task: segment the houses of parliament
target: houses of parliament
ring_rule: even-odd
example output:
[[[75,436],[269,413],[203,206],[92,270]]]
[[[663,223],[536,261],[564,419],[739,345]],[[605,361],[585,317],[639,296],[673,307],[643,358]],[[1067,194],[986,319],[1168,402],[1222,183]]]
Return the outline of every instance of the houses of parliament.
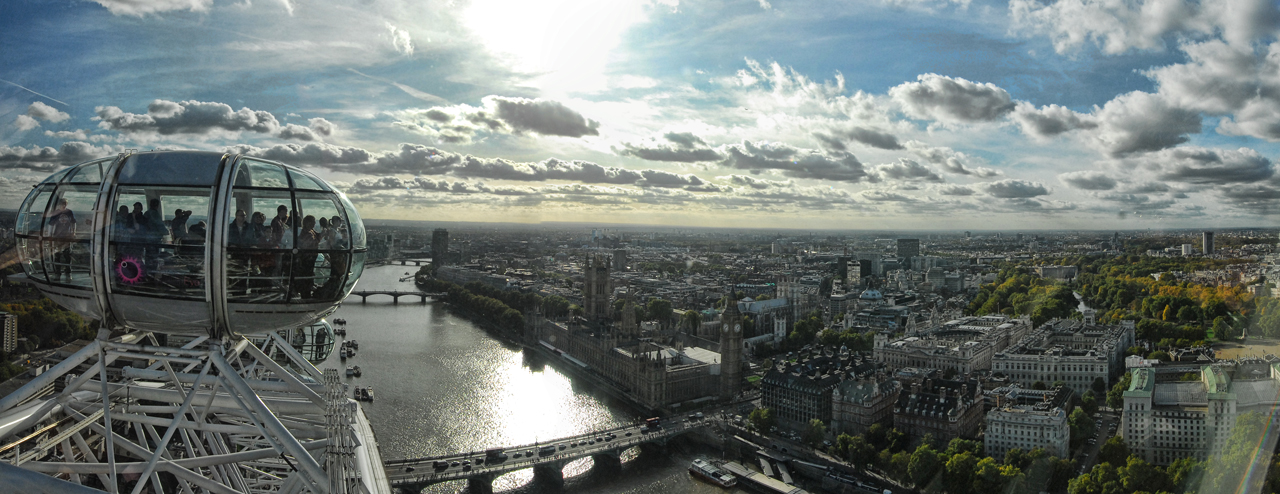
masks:
[[[674,329],[661,326],[643,331],[636,318],[637,301],[633,300],[629,290],[617,296],[624,299],[619,317],[613,314],[613,287],[610,281],[610,261],[597,254],[584,261],[583,317],[561,322],[532,318],[528,328],[530,340],[573,364],[593,372],[646,408],[657,410],[680,404],[694,404],[733,399],[741,393],[744,361],[743,321],[736,304],[728,303],[721,315],[718,344],[713,348],[686,345],[684,335]]]

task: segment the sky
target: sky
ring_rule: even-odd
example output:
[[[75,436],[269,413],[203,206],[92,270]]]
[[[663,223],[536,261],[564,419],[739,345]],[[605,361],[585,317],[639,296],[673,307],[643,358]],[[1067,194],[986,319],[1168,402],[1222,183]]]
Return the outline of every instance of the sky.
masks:
[[[8,0],[0,12],[0,209],[16,209],[33,184],[61,167],[133,149],[189,149],[245,153],[309,169],[345,192],[365,218],[481,222],[570,222],[796,229],[1126,229],[1274,227],[1280,210],[1280,38],[1280,7],[1268,0],[1009,0],[726,1],[648,0],[238,0]]]

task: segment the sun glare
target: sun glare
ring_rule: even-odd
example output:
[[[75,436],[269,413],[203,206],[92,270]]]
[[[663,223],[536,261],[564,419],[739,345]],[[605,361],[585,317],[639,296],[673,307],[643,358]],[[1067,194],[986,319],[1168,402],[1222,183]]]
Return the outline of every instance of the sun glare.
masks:
[[[509,60],[515,70],[537,74],[533,84],[551,94],[598,90],[605,87],[604,71],[610,52],[620,44],[623,35],[630,26],[645,19],[644,2],[631,1],[555,0],[534,1],[520,0],[475,0],[465,13],[466,23],[491,51]]]

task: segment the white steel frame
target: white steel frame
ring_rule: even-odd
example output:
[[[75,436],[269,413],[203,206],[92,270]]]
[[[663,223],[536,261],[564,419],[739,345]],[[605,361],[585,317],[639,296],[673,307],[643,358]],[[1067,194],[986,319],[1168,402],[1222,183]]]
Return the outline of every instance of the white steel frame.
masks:
[[[160,346],[151,333],[130,333],[114,340],[97,339],[15,392],[0,399],[0,462],[111,492],[145,492],[220,493],[365,493],[386,491],[387,487],[365,485],[354,452],[362,443],[353,430],[358,404],[347,397],[335,368],[321,373],[275,332],[260,349],[241,335],[218,341],[202,336],[181,347]],[[60,379],[66,388],[53,396],[39,396]],[[145,368],[114,365],[130,361]],[[285,367],[299,368],[302,376]]]

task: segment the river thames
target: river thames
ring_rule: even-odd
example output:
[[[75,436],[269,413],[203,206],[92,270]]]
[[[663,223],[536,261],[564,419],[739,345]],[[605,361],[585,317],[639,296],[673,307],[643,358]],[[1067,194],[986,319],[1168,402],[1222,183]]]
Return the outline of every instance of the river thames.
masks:
[[[387,296],[374,296],[364,305],[357,296],[349,299],[328,319],[345,318],[348,338],[359,341],[358,355],[342,363],[336,352],[318,368],[360,365],[362,378],[345,378],[353,386],[374,386],[376,403],[362,405],[376,433],[383,460],[428,456],[524,444],[628,424],[641,417],[629,407],[589,387],[576,385],[564,374],[518,346],[502,342],[470,322],[453,314],[440,302],[422,304],[415,298],[404,298],[395,306]],[[697,446],[685,444],[668,448],[663,455],[638,455],[634,449],[624,453],[621,473],[592,472],[589,458],[566,465],[564,493],[604,492],[669,494],[676,493],[719,493],[730,492],[692,479],[686,468],[695,457],[712,457],[719,453]],[[391,265],[366,269],[356,288],[415,290],[411,281],[399,282],[406,272],[415,273],[418,267]],[[543,490],[533,480],[532,470],[522,470],[499,478],[492,483],[495,491],[529,493]],[[465,482],[434,485],[422,492],[447,493],[466,491]]]

